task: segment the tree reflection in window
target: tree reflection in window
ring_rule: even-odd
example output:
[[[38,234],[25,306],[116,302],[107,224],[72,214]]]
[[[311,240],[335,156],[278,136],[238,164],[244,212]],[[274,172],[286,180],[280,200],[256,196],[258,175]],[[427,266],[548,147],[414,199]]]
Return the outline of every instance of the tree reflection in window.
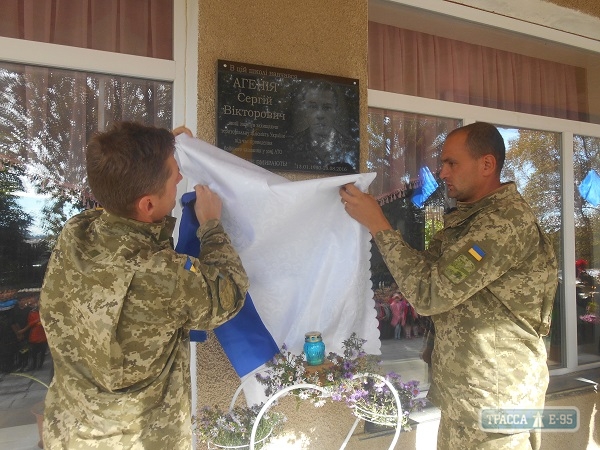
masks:
[[[41,285],[46,258],[66,220],[73,214],[96,204],[87,185],[85,166],[85,146],[92,134],[119,121],[134,121],[171,129],[172,105],[172,83],[5,63],[0,63],[0,173],[2,184],[0,214],[3,218],[0,244],[3,262],[0,268],[0,288],[37,286]],[[18,198],[28,195],[44,196],[45,200],[43,207],[34,213],[39,216],[40,227],[32,230],[33,216],[23,209],[23,202]]]

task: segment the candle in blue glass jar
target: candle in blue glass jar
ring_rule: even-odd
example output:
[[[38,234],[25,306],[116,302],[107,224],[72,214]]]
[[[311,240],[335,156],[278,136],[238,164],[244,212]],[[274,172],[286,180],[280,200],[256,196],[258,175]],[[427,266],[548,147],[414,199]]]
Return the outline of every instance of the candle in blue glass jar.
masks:
[[[325,344],[323,343],[321,333],[317,331],[305,333],[304,351],[306,359],[308,365],[313,366],[319,365],[323,364],[325,357]]]

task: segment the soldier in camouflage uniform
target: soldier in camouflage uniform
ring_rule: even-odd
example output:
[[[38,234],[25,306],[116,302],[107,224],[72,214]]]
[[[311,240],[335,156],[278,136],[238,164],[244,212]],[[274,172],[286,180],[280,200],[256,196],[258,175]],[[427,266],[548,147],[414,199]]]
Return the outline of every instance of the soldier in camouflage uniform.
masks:
[[[349,214],[369,229],[391,272],[404,294],[420,314],[431,316],[436,330],[432,364],[432,385],[427,396],[442,410],[438,436],[438,449],[538,449],[540,444],[539,433],[527,430],[508,434],[481,431],[479,415],[481,408],[543,408],[549,378],[543,337],[548,333],[552,306],[558,283],[556,260],[550,242],[539,227],[535,216],[512,182],[502,184],[499,178],[505,154],[504,140],[494,126],[483,123],[475,123],[449,133],[443,147],[440,177],[445,181],[449,196],[458,200],[457,209],[446,216],[444,229],[436,234],[427,250],[420,252],[408,247],[399,232],[393,230],[374,198],[349,185],[342,188],[340,194]]]
[[[174,136],[167,130],[123,122],[91,139],[86,152],[89,186],[105,210],[88,210],[70,219],[61,233],[49,263],[41,294],[41,313],[55,365],[55,375],[46,397],[43,440],[46,449],[190,449],[192,442],[191,427],[189,329],[211,329],[232,318],[243,306],[248,280],[240,260],[220,222],[221,199],[206,186],[196,186],[195,211],[200,224],[197,234],[203,245],[198,259],[175,253],[170,242],[175,220],[167,215],[175,205],[177,183],[182,179],[174,155]]]

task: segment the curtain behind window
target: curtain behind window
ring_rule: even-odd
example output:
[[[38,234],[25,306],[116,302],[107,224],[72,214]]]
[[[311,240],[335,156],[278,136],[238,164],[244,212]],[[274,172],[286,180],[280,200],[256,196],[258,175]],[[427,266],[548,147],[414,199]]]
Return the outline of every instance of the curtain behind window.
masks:
[[[369,88],[408,95],[533,114],[582,121],[588,120],[586,77],[585,69],[467,43],[381,24],[369,22],[369,61],[368,66]],[[367,167],[379,174],[372,186],[372,193],[383,199],[392,199],[409,194],[413,186],[417,186],[419,170],[426,165],[435,175],[439,161],[439,150],[446,134],[460,124],[451,119],[431,118],[396,111],[378,110],[371,108],[369,116],[369,151]]]
[[[164,59],[173,59],[173,0],[2,0],[0,18],[0,36],[120,53]]]
[[[573,120],[589,121],[585,69],[427,34],[369,22],[369,88],[379,90],[473,105]]]

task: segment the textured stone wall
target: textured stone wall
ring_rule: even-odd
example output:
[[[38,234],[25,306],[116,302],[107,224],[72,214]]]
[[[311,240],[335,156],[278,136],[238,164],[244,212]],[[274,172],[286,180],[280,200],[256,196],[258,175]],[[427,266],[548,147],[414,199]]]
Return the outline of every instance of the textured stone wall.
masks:
[[[545,0],[549,3],[552,3],[563,7],[579,11],[583,13],[598,17],[600,17],[600,2],[597,0]]]
[[[199,5],[198,129],[197,137],[214,144],[216,140],[216,64],[218,59],[359,79],[361,136],[366,135],[367,93],[367,29],[368,23],[367,0],[306,0],[302,2],[271,0],[200,0]],[[345,407],[328,406],[323,409],[316,409],[306,402],[297,407],[294,399],[289,399],[280,405],[289,417],[285,448],[339,448],[353,421],[351,413]],[[208,342],[198,346],[198,406],[218,404],[227,407],[239,383],[239,379],[231,366],[215,336],[211,334]],[[280,173],[293,181],[303,177],[292,173]],[[367,141],[361,142],[361,154],[365,154]]]

